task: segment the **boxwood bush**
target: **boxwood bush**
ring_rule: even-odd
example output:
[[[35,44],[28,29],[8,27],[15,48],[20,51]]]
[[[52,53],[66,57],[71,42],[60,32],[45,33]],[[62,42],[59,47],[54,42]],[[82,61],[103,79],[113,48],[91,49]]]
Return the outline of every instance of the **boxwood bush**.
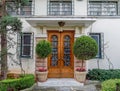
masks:
[[[103,82],[102,83],[102,91],[118,91],[116,89],[116,85],[117,83],[120,84],[120,79],[110,79],[108,80],[107,80]]]
[[[34,81],[34,75],[30,74],[28,75],[26,75],[17,79],[8,79],[0,81],[0,91],[7,91],[9,89],[13,89],[14,91],[18,91],[23,89],[31,87],[34,83],[35,79]]]
[[[44,59],[45,58],[52,52],[52,48],[50,42],[45,40],[42,40],[38,42],[36,46],[36,52],[39,57]]]
[[[109,70],[101,69],[91,69],[93,70],[89,70],[87,75],[87,79],[91,80],[95,80],[104,81],[110,79],[120,78],[120,69],[113,69]]]

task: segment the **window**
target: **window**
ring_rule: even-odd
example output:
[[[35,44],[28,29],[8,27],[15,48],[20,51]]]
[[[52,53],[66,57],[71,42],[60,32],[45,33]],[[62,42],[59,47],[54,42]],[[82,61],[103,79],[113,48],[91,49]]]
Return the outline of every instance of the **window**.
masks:
[[[23,33],[19,34],[19,41],[18,39],[19,45],[18,43],[19,48],[17,49],[21,49],[17,52],[21,52],[19,54],[20,57],[32,58],[33,52],[33,33]]]
[[[116,16],[117,14],[118,9],[117,11],[118,8],[117,5],[118,7],[117,1],[89,1],[88,6],[88,15],[95,16]]]
[[[7,6],[6,8],[8,13],[8,14],[13,15],[32,15],[33,13],[33,4],[32,0],[29,0],[29,4],[24,6],[19,7],[21,8],[16,9],[17,5],[16,7],[16,2],[11,0],[12,1],[8,1],[6,2]]]
[[[56,16],[61,15],[61,16],[72,15],[72,1],[71,0],[69,1],[70,0],[66,1],[64,0],[56,1],[50,0],[49,3],[48,7],[49,5],[48,10],[48,15],[52,15]]]
[[[104,45],[103,41],[104,43],[104,37],[103,33],[89,33],[90,36],[94,39],[95,39],[96,43],[97,41],[98,47],[98,52],[96,56],[96,58],[103,58],[103,57],[104,51],[103,53],[104,49],[103,51]]]

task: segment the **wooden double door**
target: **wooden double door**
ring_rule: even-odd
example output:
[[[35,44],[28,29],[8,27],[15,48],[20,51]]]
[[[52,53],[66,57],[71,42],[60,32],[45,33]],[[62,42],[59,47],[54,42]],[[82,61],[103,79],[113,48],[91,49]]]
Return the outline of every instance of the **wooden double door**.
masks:
[[[74,41],[74,31],[65,31],[61,32],[53,31],[48,31],[48,39],[51,43],[52,47],[52,53],[48,59],[48,72],[49,70],[48,77],[51,78],[73,78],[74,76],[74,58],[72,50]]]

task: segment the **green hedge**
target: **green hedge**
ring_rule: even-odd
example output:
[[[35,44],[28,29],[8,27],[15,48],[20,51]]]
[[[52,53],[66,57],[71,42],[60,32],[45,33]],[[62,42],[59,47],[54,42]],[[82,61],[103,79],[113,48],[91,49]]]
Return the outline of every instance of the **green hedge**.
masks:
[[[120,84],[120,79],[109,79],[111,80],[107,80],[103,82],[102,83],[102,91],[116,91],[116,83]]]
[[[13,91],[19,91],[19,90],[31,87],[34,83],[35,82],[34,77],[34,75],[30,74],[31,75],[26,75],[23,77],[21,77],[17,79],[8,79],[1,81],[0,82],[0,91],[8,91],[6,90],[11,88],[15,90]]]
[[[116,69],[112,70],[114,69],[111,70],[99,69],[92,69],[94,70],[89,70],[87,75],[87,79],[91,80],[95,80],[104,81],[110,79],[120,78],[120,69]]]

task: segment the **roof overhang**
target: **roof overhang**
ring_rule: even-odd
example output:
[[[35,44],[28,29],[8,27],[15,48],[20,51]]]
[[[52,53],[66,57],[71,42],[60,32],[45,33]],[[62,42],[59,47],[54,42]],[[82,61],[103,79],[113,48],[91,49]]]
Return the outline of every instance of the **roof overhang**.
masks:
[[[83,26],[88,27],[89,26],[96,21],[96,19],[91,17],[77,17],[73,16],[75,17],[70,16],[69,18],[69,16],[63,17],[54,17],[56,16],[52,17],[54,16],[50,17],[46,16],[48,17],[27,17],[25,18],[28,23],[32,26],[59,26],[58,22],[63,21],[61,22],[65,22],[65,25],[63,26]]]

